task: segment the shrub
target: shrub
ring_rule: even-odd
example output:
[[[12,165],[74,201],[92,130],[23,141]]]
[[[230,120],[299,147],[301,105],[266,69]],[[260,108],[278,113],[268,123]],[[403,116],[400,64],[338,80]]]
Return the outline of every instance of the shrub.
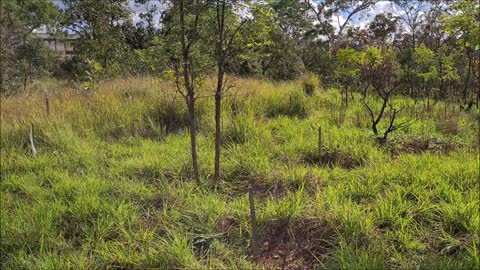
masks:
[[[302,87],[304,91],[308,96],[312,96],[317,87],[319,87],[321,83],[319,78],[316,74],[312,73],[308,73],[304,75],[302,79]]]

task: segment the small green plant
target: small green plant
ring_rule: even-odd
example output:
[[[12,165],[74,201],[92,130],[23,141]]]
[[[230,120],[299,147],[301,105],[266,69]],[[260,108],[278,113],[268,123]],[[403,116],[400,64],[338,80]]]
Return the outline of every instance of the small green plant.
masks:
[[[87,59],[85,62],[85,67],[82,86],[86,90],[94,90],[103,72],[103,68],[98,61],[92,60]]]

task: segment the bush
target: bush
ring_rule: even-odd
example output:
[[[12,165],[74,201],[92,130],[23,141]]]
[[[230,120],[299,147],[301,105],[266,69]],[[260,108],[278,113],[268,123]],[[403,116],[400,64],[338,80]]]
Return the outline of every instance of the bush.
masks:
[[[312,73],[308,73],[304,75],[302,79],[302,87],[304,91],[308,96],[312,96],[317,87],[321,86],[320,85],[320,80],[318,76],[316,74]]]

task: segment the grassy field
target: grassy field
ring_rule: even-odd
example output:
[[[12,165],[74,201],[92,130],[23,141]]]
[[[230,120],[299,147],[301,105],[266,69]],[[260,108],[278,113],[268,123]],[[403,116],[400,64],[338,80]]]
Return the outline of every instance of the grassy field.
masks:
[[[387,145],[378,145],[369,126],[368,114],[356,97],[344,111],[340,94],[337,90],[317,90],[312,97],[304,95],[301,82],[275,83],[250,79],[238,79],[224,103],[223,130],[222,182],[215,186],[211,182],[214,154],[214,131],[213,98],[198,99],[199,152],[202,180],[200,187],[192,178],[186,108],[170,83],[147,78],[130,78],[103,82],[94,90],[78,90],[60,82],[42,82],[25,93],[1,99],[1,269],[130,269],[134,268],[193,269],[480,269],[480,238],[478,128],[475,113],[460,112],[456,106],[439,102],[428,113],[421,102],[398,97],[397,102],[409,104],[399,121],[415,118],[413,124],[392,134]],[[251,255],[251,231],[247,190],[249,181],[254,181],[261,247],[260,256],[256,262]],[[33,123],[37,155],[33,157],[28,138]],[[322,158],[318,154],[318,127],[322,127],[324,146]],[[46,114],[44,89],[48,89],[50,113]],[[214,88],[208,80],[203,86],[203,91]]]

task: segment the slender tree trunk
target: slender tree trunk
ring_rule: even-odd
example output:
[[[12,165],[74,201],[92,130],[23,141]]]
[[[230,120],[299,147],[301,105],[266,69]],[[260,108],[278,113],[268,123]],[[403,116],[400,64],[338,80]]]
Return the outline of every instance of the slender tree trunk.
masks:
[[[369,85],[369,83],[364,89],[362,93],[362,98],[365,99],[366,98]]]
[[[7,61],[7,55],[6,51],[7,49],[5,45],[6,45],[6,41],[4,39],[6,36],[4,27],[0,27],[0,57],[3,61],[0,61],[0,95],[4,94],[6,92],[4,80],[5,69],[4,65]],[[0,1],[0,20],[4,20],[3,19],[4,14],[3,1]]]
[[[3,64],[3,62],[7,62],[5,60],[4,61],[0,61],[0,95],[5,93],[6,91],[4,81],[4,76],[5,70]],[[0,48],[0,57],[2,57],[2,59],[5,59],[3,51],[3,48]],[[2,40],[1,40],[0,41],[0,46],[3,46]],[[1,35],[3,34],[1,32],[0,34]],[[0,40],[1,38],[1,36],[0,36]]]
[[[465,103],[467,102],[468,90],[469,83],[470,79],[471,70],[472,62],[472,57],[467,53],[469,59],[468,60],[467,73],[464,84],[463,94],[463,98]]]
[[[222,97],[223,85],[224,75],[223,64],[219,64],[218,70],[217,81],[217,87],[215,95],[215,165],[214,180],[215,182],[219,181],[220,177],[220,167],[221,145],[221,107]]]
[[[480,87],[479,85],[477,91],[476,104],[476,108],[479,109],[480,103],[479,105],[480,101]]]
[[[189,119],[189,125],[191,144],[191,151],[192,161],[193,171],[194,177],[197,182],[200,182],[200,178],[198,162],[196,143],[196,134],[195,113],[195,101],[193,97],[189,97],[188,103]]]
[[[372,122],[372,129],[375,135],[378,135],[378,131],[377,126],[380,122],[382,118],[386,107],[387,107],[388,99],[389,98],[383,98],[383,101],[381,109],[378,116],[377,116],[376,120]]]
[[[443,73],[443,65],[441,60],[439,56],[439,61],[438,59],[439,65],[439,74],[440,79],[439,94],[440,98],[444,99],[446,95],[445,92],[445,83],[442,75]]]
[[[187,37],[185,19],[184,0],[179,0],[179,12],[181,33],[180,34],[180,39],[182,50],[183,71],[183,75],[185,87],[187,91],[185,98],[187,104],[189,116],[189,127],[191,143],[191,151],[193,172],[195,180],[200,184],[200,177],[197,154],[196,141],[195,109],[195,86],[193,80],[192,71],[190,64],[189,49],[192,41],[191,40],[187,46]]]
[[[217,60],[217,67],[218,71],[217,76],[217,85],[215,93],[215,150],[214,173],[214,183],[218,182],[220,179],[220,168],[221,146],[221,105],[224,86],[224,81],[226,50],[224,47],[225,45],[225,11],[226,5],[225,1],[217,1],[216,6],[217,23],[218,31],[218,38],[216,46]]]
[[[27,75],[27,71],[25,71],[23,78],[23,88],[24,92],[26,90],[27,82],[27,77],[28,79]]]
[[[108,58],[109,57],[105,56],[103,61],[104,63],[103,65],[106,73],[108,74]]]
[[[477,89],[476,107],[478,109],[479,109],[480,103],[480,57],[477,57]],[[480,15],[479,16],[480,18]]]
[[[430,94],[428,91],[427,96],[427,110],[429,113],[430,109]]]

